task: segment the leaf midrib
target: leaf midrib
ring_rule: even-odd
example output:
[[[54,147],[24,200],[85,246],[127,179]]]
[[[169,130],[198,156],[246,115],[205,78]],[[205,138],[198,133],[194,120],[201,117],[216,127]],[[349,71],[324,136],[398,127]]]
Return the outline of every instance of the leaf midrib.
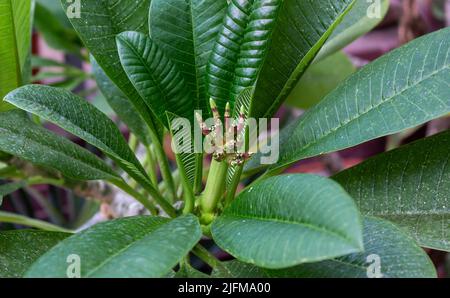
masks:
[[[95,168],[88,164],[84,161],[79,159],[77,159],[72,156],[67,154],[63,151],[59,151],[55,150],[47,144],[41,143],[37,140],[27,137],[22,137],[29,142],[31,142],[38,145],[39,146],[49,149],[49,151],[55,152],[60,154],[64,156],[68,159],[74,161],[80,162],[86,165],[91,169],[97,172],[102,172],[107,174],[113,178],[118,178],[118,176],[114,176],[113,174],[104,172],[101,170]],[[6,129],[0,126],[0,130],[4,130],[6,132],[12,132],[20,135],[20,131],[16,131],[12,129]],[[86,150],[81,147],[79,147],[83,150]]]
[[[83,135],[86,139],[90,139],[95,146],[99,148],[112,158],[125,163],[131,165],[135,168],[140,172],[139,168],[133,163],[129,161],[124,159],[118,154],[109,146],[107,145],[97,137],[81,127],[75,123],[70,119],[66,117],[62,114],[58,112],[57,115],[59,116],[78,131],[80,131],[76,133]],[[38,102],[32,102],[26,99],[20,100],[30,103],[30,106],[37,106],[41,111],[45,111],[49,115],[53,113],[53,110],[49,109],[45,105]],[[20,108],[34,114],[32,109],[24,106]],[[48,121],[54,122],[49,116],[41,116]],[[14,105],[14,100],[12,101],[6,98],[5,97],[5,101],[10,103]],[[55,121],[58,125],[59,126],[58,122]]]
[[[194,55],[193,54],[195,72],[196,92],[196,108],[200,108],[201,106],[200,89],[200,75],[199,71],[198,58],[197,39],[194,20],[194,12],[193,7],[192,0],[189,0],[188,4],[190,12],[191,25],[192,29],[192,39]]]
[[[307,64],[305,61],[315,54],[318,54],[321,46],[319,45],[324,45],[325,41],[331,36],[332,32],[338,25],[342,20],[347,13],[351,10],[356,2],[356,0],[354,0],[351,4],[338,15],[335,20],[328,29],[305,55],[300,62],[293,72],[284,85],[277,98],[273,102],[264,116],[264,118],[270,117],[274,112],[275,107],[280,103],[282,96],[283,98],[296,80],[295,78],[306,68]]]
[[[306,222],[307,221],[301,222],[294,222],[277,218],[269,217],[271,218],[264,218],[256,216],[251,216],[233,213],[225,213],[227,214],[223,214],[223,218],[228,216],[237,218],[241,218],[247,220],[255,220],[271,222],[275,222],[284,224],[297,225],[303,226],[309,229],[318,231],[322,233],[329,234],[342,239],[349,243],[349,244],[354,245],[353,241],[346,236],[336,231],[328,230],[326,228],[314,225],[314,224]],[[359,248],[359,244],[355,245]]]
[[[110,146],[106,144],[97,137],[81,127],[69,118],[58,112],[57,115],[66,122],[78,131],[76,134],[80,134],[85,138],[90,140],[88,142],[99,148],[104,151],[106,155],[115,161],[124,166],[129,170],[132,171],[142,179],[146,180],[148,179],[145,175],[139,164],[137,164],[133,161],[130,161],[121,157],[119,153]],[[20,108],[31,113],[34,113],[29,106],[36,106],[41,111],[45,111],[49,115],[54,114],[52,110],[45,105],[39,102],[32,102],[25,98],[20,100],[31,104],[26,106]],[[58,122],[51,120],[49,116],[43,116],[41,117],[47,120],[56,123],[60,126]],[[9,99],[5,99],[8,103],[15,104],[11,101]],[[69,131],[72,129],[64,129]]]
[[[154,83],[159,81],[154,78],[153,71],[152,72],[148,65],[148,61],[142,57],[141,56],[139,52],[135,48],[133,44],[129,43],[126,39],[121,37],[122,36],[118,36],[119,39],[126,44],[128,48],[132,51],[135,56],[144,67],[153,82],[153,85],[157,87],[158,90],[161,97],[164,98],[164,102],[169,102],[165,92],[162,91],[160,84],[156,83],[157,84]],[[165,54],[166,53],[162,53],[165,57],[165,58],[169,60],[172,65],[173,61],[168,58]],[[156,46],[153,41],[152,39],[150,47]],[[152,107],[148,106],[147,102],[145,99],[144,101],[148,107],[153,111]],[[146,42],[145,40],[144,49],[147,44],[147,40]],[[161,51],[158,46],[158,51]],[[143,98],[142,94],[140,98]]]
[[[396,218],[400,218],[404,217],[406,218],[411,217],[428,216],[426,217],[441,216],[447,216],[450,220],[450,210],[431,210],[431,212],[423,212],[417,211],[402,213],[395,212],[391,213],[375,212],[370,212],[372,211],[368,210],[365,212],[362,208],[362,212],[371,216],[376,217],[380,217],[385,218],[389,217]]]
[[[385,99],[374,105],[370,106],[368,110],[361,112],[363,113],[358,114],[352,118],[347,119],[342,125],[342,123],[338,126],[329,130],[328,132],[316,138],[316,140],[307,144],[298,151],[290,155],[297,155],[302,152],[303,152],[312,146],[315,145],[330,135],[341,129],[356,120],[378,108],[386,103],[389,103],[396,98],[404,93],[430,79],[434,76],[439,74],[443,71],[450,69],[450,66],[445,66],[441,68],[432,72],[427,76],[418,81],[411,85],[404,88],[397,93]],[[297,127],[302,127],[304,122],[310,117],[305,117]],[[292,161],[290,157],[286,163],[288,163]],[[308,114],[312,116],[312,113]]]
[[[166,222],[161,222],[156,225],[157,227],[147,232],[143,232],[143,234],[130,243],[126,245],[115,253],[109,256],[103,261],[98,265],[86,273],[86,277],[89,277],[104,266],[113,259],[123,252],[127,250],[138,242],[139,242],[148,236],[149,236],[158,230],[164,225],[168,223],[168,221],[164,221]]]

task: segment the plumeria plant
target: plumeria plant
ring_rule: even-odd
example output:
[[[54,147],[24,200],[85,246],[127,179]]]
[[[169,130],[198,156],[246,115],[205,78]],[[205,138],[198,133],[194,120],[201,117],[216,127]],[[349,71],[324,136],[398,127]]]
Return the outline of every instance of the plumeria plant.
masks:
[[[450,113],[450,29],[443,29],[420,38],[387,54],[352,74],[319,102],[312,103],[305,114],[277,130],[276,112],[287,99],[303,92],[299,82],[308,70],[339,52],[342,48],[380,22],[390,1],[340,0],[102,0],[61,1],[73,27],[88,51],[94,75],[100,89],[116,113],[133,133],[128,143],[116,124],[84,98],[65,89],[27,83],[30,19],[33,0],[0,0],[0,6],[15,22],[0,18],[1,28],[9,28],[9,35],[1,35],[0,57],[10,63],[0,74],[1,107],[0,126],[1,174],[11,183],[0,186],[2,196],[26,185],[49,184],[95,196],[101,184],[135,199],[144,210],[141,215],[118,218],[75,231],[0,211],[0,221],[19,223],[41,229],[0,232],[0,275],[34,277],[436,277],[435,269],[422,247],[446,251],[450,250],[450,132],[444,132],[379,155],[329,178],[306,174],[281,174],[291,165],[301,160],[337,151],[417,126]],[[45,128],[44,122],[52,123],[102,151],[102,158]],[[235,259],[223,263],[201,244],[209,239]],[[202,273],[190,263],[193,254],[212,268],[211,276]],[[163,142],[169,135],[172,140],[172,151]],[[145,148],[144,158],[137,153],[137,148]],[[260,125],[263,118],[271,125]],[[273,150],[264,152],[264,144]]]

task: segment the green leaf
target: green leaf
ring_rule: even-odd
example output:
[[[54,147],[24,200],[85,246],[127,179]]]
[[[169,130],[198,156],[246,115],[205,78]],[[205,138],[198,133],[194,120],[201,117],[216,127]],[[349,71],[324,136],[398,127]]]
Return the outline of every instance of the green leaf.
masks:
[[[128,100],[121,90],[117,88],[100,67],[93,56],[91,56],[91,62],[93,70],[98,86],[105,97],[107,102],[118,116],[128,127],[144,145],[149,146],[151,143],[150,132],[143,118],[133,105],[130,105]]]
[[[43,254],[61,241],[69,236],[70,234],[55,232],[49,232],[29,230],[22,230],[18,231],[9,231],[0,233],[0,278],[21,278],[31,264],[39,258]]]
[[[116,44],[116,35],[124,31],[132,30],[141,32],[148,33],[148,13],[150,5],[150,0],[143,0],[139,1],[131,0],[84,0],[79,2],[81,3],[81,11],[80,18],[71,18],[70,21],[85,45],[95,58],[98,63],[107,75],[128,98],[138,111],[140,112],[150,129],[162,136],[162,132],[156,122],[155,115],[153,114],[135,89],[121,66]],[[66,10],[73,4],[65,0],[61,0],[64,9]]]
[[[387,219],[393,222],[404,229],[417,240],[420,245],[436,249],[450,251],[450,207],[448,201],[450,190],[450,130],[441,134],[421,140],[392,151],[376,156],[357,166],[340,173],[334,177],[355,199],[362,213]]]
[[[195,245],[201,239],[201,229],[196,216],[188,215],[171,220],[165,218],[151,217],[137,217],[120,219],[100,224],[69,238],[62,242],[40,258],[37,262],[33,264],[27,273],[25,277],[66,277],[67,264],[66,259],[68,255],[75,254],[81,258],[81,277],[162,277],[169,273],[172,269]]]
[[[208,278],[210,277],[206,274],[197,270],[188,264],[183,264],[180,270],[175,274],[175,278]]]
[[[192,139],[193,129],[187,129],[184,125],[183,121],[177,121],[181,118],[177,115],[173,114],[169,112],[166,112],[167,119],[171,124],[170,128],[170,132],[172,137],[172,145],[174,149],[176,155],[179,160],[180,173],[181,179],[185,179],[191,184],[191,189],[194,183],[196,172],[196,154],[194,150]],[[192,141],[189,143],[182,141],[189,139]]]
[[[104,162],[88,151],[76,145],[68,140],[53,133],[35,124],[28,118],[24,112],[17,110],[0,113],[0,150],[36,164],[55,169],[60,171],[65,175],[72,178],[82,180],[102,180],[117,179],[118,177]]]
[[[282,6],[283,0],[254,0],[248,22],[242,42],[236,65],[231,92],[231,97],[233,104],[238,98],[245,89],[254,87],[260,71],[266,58],[280,7]]]
[[[205,82],[206,70],[206,66],[224,16],[226,10],[227,0],[153,0],[151,5],[149,22],[151,35],[152,39],[159,45],[164,52],[177,66],[183,76],[188,87],[196,101],[195,108],[202,110],[204,114],[209,114],[209,108]]]
[[[189,90],[184,79],[176,66],[158,46],[151,38],[144,34],[136,32],[125,32],[117,35],[117,45],[121,62],[123,67],[136,89],[161,122],[168,128],[170,127],[165,113],[168,111],[187,119],[193,120],[194,103]]]
[[[14,0],[0,0],[0,63],[2,66],[0,73],[0,100],[10,91],[22,85],[23,81],[23,77],[29,76],[25,72],[30,68],[26,65],[29,61],[31,46],[31,21],[32,1]],[[0,103],[0,106],[5,104]],[[1,108],[6,110],[6,107]]]
[[[342,49],[360,37],[373,30],[384,18],[389,10],[390,2],[389,0],[382,0],[379,2],[359,0],[355,2],[353,7],[334,31],[316,57],[316,62],[323,59]],[[379,17],[369,14],[369,12],[376,12],[371,8],[377,5],[380,5],[380,13]]]
[[[20,108],[58,125],[69,132],[75,135],[103,151],[107,155],[112,159],[124,170],[138,182],[147,185],[151,187],[151,183],[145,171],[129,147],[118,128],[107,116],[83,99],[65,90],[41,85],[29,85],[20,88],[8,94],[5,98],[6,101]]]
[[[380,264],[379,273],[385,278],[432,278],[436,277],[436,271],[433,264],[425,252],[409,237],[391,223],[380,219],[367,217],[364,222],[364,242],[365,252],[361,253],[353,254],[335,259],[314,263],[303,264],[295,267],[281,270],[272,270],[264,269],[248,264],[236,261],[222,263],[228,270],[233,278],[242,278],[246,277],[263,278],[367,278],[369,273],[373,274],[376,267],[375,258],[379,257]],[[212,274],[216,277],[226,277],[218,272]]]
[[[282,3],[282,0],[253,0],[249,1],[237,0],[232,0],[229,4],[228,9],[210,58],[207,68],[207,86],[209,95],[215,100],[221,112],[223,113],[226,103],[230,102],[233,107],[236,100],[240,93],[245,89],[249,87],[253,87],[265,59],[271,38],[278,11]]]
[[[240,194],[237,198],[212,225],[212,234],[215,241],[220,247],[240,260],[267,268],[284,268],[307,262],[319,261],[363,250],[362,241],[362,227],[358,211],[353,201],[340,186],[331,180],[317,176],[305,175],[287,175],[270,178],[259,183]]]
[[[219,267],[215,267],[211,275],[214,278],[269,278],[269,276],[266,272],[266,269],[261,268],[247,263],[242,262],[238,260],[234,260],[230,261],[224,262],[220,264],[226,269]]]
[[[295,86],[299,79],[313,60],[325,42],[352,6],[353,0],[314,1],[310,0],[293,0],[291,1],[284,1],[278,15],[269,49],[259,76],[250,115],[255,118],[269,118],[275,113]]]
[[[349,76],[356,71],[356,69],[348,57],[342,52],[338,52],[310,66],[287,98],[286,103],[287,105],[303,109],[308,109],[320,102],[323,98]]]
[[[0,211],[0,223],[9,223],[14,224],[31,227],[47,231],[55,232],[72,233],[72,231],[63,228],[49,223],[44,221],[34,219],[24,216],[12,213]]]
[[[353,254],[333,260],[329,260],[313,264],[305,264],[283,271],[276,271],[268,272],[270,277],[313,277],[320,278],[324,277],[331,278],[368,278],[368,272],[374,274],[376,258],[379,257],[380,265],[380,272],[383,278],[433,278],[437,277],[435,268],[428,256],[411,238],[404,234],[401,230],[391,223],[386,221],[374,218],[366,218],[364,222],[364,239],[365,253]]]
[[[421,124],[450,112],[450,28],[446,28],[413,41],[407,45],[395,50],[363,68],[349,78],[294,124],[295,128],[289,130],[285,133],[289,136],[288,142],[280,144],[280,161],[271,169],[280,169],[299,160],[351,147],[373,139],[398,132]]]

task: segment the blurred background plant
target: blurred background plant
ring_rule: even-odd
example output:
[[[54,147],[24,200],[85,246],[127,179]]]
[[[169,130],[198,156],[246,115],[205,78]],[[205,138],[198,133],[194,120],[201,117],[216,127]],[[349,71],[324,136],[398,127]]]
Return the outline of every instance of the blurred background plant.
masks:
[[[382,0],[382,19],[372,19],[367,16],[367,0],[358,0],[357,4],[335,33],[289,97],[286,104],[278,113],[284,124],[297,117],[316,104],[328,93],[360,67],[388,52],[422,35],[450,25],[450,0]],[[140,143],[148,146],[150,142],[146,140],[145,126],[135,111],[124,103],[124,97],[119,90],[113,88],[108,79],[97,72],[95,63],[91,64],[89,54],[71,25],[59,2],[54,0],[36,0],[34,7],[30,6],[29,37],[16,42],[17,53],[21,52],[19,48],[32,48],[31,55],[21,54],[18,60],[22,71],[22,79],[12,82],[6,71],[0,78],[0,96],[27,82],[40,83],[70,90],[92,102],[102,111],[116,121],[120,118],[126,123],[121,126],[133,149],[145,153]],[[20,229],[25,226],[38,227],[51,223],[50,228],[76,230],[109,218],[127,215],[117,210],[130,203],[126,199],[118,202],[114,190],[100,186],[94,194],[90,188],[71,187],[57,179],[50,181],[41,177],[38,169],[30,168],[22,162],[0,152],[0,230]],[[357,147],[324,156],[303,161],[291,167],[287,172],[294,173],[312,173],[327,176],[359,163],[371,156],[450,128],[450,115],[402,133],[372,141]],[[450,265],[450,259],[446,253],[428,250],[441,277],[447,276]],[[7,40],[6,36],[0,36],[0,64],[8,60],[7,43],[1,43],[1,39]],[[92,146],[72,137],[73,141],[100,155]],[[69,137],[66,133],[47,123],[41,123],[56,132]],[[0,110],[12,108],[7,106],[0,106]],[[0,26],[8,26],[0,20]],[[143,161],[151,165],[152,161]],[[23,30],[28,30],[26,23]]]

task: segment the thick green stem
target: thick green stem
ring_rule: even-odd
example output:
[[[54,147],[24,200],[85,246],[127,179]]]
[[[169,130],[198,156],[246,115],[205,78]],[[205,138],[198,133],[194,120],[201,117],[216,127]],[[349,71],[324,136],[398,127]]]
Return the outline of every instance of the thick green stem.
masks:
[[[220,200],[224,195],[226,186],[226,182],[228,167],[227,161],[221,161],[221,162],[213,160],[211,164],[206,186],[204,191],[201,196],[200,203],[202,214],[202,223],[209,224],[213,220],[216,208]]]
[[[226,207],[233,201],[238,187],[241,180],[241,178],[244,166],[242,165],[238,166],[237,166],[233,177],[230,185],[227,191],[224,207]]]
[[[216,270],[222,274],[223,275],[231,277],[233,276],[232,274],[226,266],[216,257],[204,247],[200,244],[197,244],[191,252],[195,255],[212,268]]]
[[[28,185],[30,186],[37,185],[49,184],[54,186],[61,187],[65,186],[65,181],[62,179],[47,178],[39,176],[34,176],[36,177],[32,177],[26,180]]]
[[[135,152],[139,144],[137,137],[133,134],[130,134],[129,140],[128,142],[130,149],[134,152]]]
[[[205,248],[199,244],[193,248],[192,253],[195,255],[212,268],[214,269],[215,268],[220,264],[220,261],[212,254]]]
[[[175,185],[172,177],[170,168],[168,160],[163,148],[161,142],[158,137],[155,133],[151,133],[152,142],[153,146],[160,168],[162,177],[167,186],[167,190],[168,189],[171,196],[171,201],[174,202],[177,198]]]

